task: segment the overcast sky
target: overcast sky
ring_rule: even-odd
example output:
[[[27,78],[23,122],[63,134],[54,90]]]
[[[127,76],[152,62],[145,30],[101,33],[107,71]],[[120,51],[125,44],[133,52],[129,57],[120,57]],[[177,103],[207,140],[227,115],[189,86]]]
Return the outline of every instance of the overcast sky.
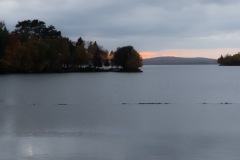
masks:
[[[118,47],[126,45],[133,45],[136,50],[142,53],[143,57],[160,56],[206,57],[212,57],[216,58],[221,54],[234,54],[239,51],[240,45],[240,20],[239,16],[240,8],[240,1],[236,0],[0,0],[0,20],[4,20],[7,26],[8,30],[12,31],[18,21],[30,19],[38,19],[45,22],[48,25],[54,25],[56,29],[62,31],[62,35],[75,40],[81,36],[84,40],[91,41],[96,41],[105,48],[109,50],[114,50]]]

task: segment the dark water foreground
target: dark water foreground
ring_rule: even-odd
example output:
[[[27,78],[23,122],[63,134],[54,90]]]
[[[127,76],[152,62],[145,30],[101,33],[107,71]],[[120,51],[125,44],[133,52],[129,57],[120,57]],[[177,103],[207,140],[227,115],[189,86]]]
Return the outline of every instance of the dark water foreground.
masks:
[[[143,68],[143,74],[113,73],[83,73],[36,75],[6,75],[0,77],[0,159],[13,160],[17,159],[22,160],[28,159],[53,160],[77,159],[92,160],[171,160],[175,159],[186,160],[198,159],[237,160],[240,156],[240,115],[240,101],[238,97],[240,90],[238,83],[240,76],[238,67],[227,68],[215,66],[151,66]]]

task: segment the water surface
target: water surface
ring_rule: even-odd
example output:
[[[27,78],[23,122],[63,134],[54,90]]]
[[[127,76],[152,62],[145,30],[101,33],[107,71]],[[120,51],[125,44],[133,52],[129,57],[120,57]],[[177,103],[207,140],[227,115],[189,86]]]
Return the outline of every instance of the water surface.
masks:
[[[205,66],[143,66],[143,73],[87,73],[7,75],[0,75],[0,159],[6,160],[23,160],[27,159],[58,160],[72,159],[99,160],[171,160],[175,159],[186,160],[198,159],[237,160],[240,156],[240,123],[240,89],[239,85],[240,73],[239,67],[221,67],[213,65]]]

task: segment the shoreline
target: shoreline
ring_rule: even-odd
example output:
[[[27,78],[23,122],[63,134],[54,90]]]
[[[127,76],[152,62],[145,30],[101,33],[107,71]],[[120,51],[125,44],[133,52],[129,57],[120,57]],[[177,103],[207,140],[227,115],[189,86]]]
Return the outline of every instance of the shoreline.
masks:
[[[82,68],[80,69],[69,69],[57,71],[50,71],[38,72],[34,71],[26,72],[22,71],[8,72],[0,72],[0,75],[15,74],[46,74],[63,73],[95,73],[106,72],[110,72],[127,73],[139,73],[144,72],[140,69],[120,69],[112,68],[108,69],[92,68]]]

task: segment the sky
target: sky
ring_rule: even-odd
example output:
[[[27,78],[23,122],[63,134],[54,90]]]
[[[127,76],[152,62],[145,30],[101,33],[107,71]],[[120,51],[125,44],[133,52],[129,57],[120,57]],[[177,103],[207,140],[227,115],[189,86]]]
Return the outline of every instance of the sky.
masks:
[[[97,43],[110,51],[123,46],[131,45],[141,54],[143,58],[148,58],[162,56],[197,57],[217,58],[221,55],[234,54],[240,51],[240,21],[239,16],[240,1],[236,0],[0,0],[0,20],[5,21],[8,30],[12,32],[18,21],[38,19],[45,22],[47,26],[52,25],[58,30],[62,31],[62,35],[68,37],[73,40],[77,40],[80,37],[87,41],[97,41]]]

